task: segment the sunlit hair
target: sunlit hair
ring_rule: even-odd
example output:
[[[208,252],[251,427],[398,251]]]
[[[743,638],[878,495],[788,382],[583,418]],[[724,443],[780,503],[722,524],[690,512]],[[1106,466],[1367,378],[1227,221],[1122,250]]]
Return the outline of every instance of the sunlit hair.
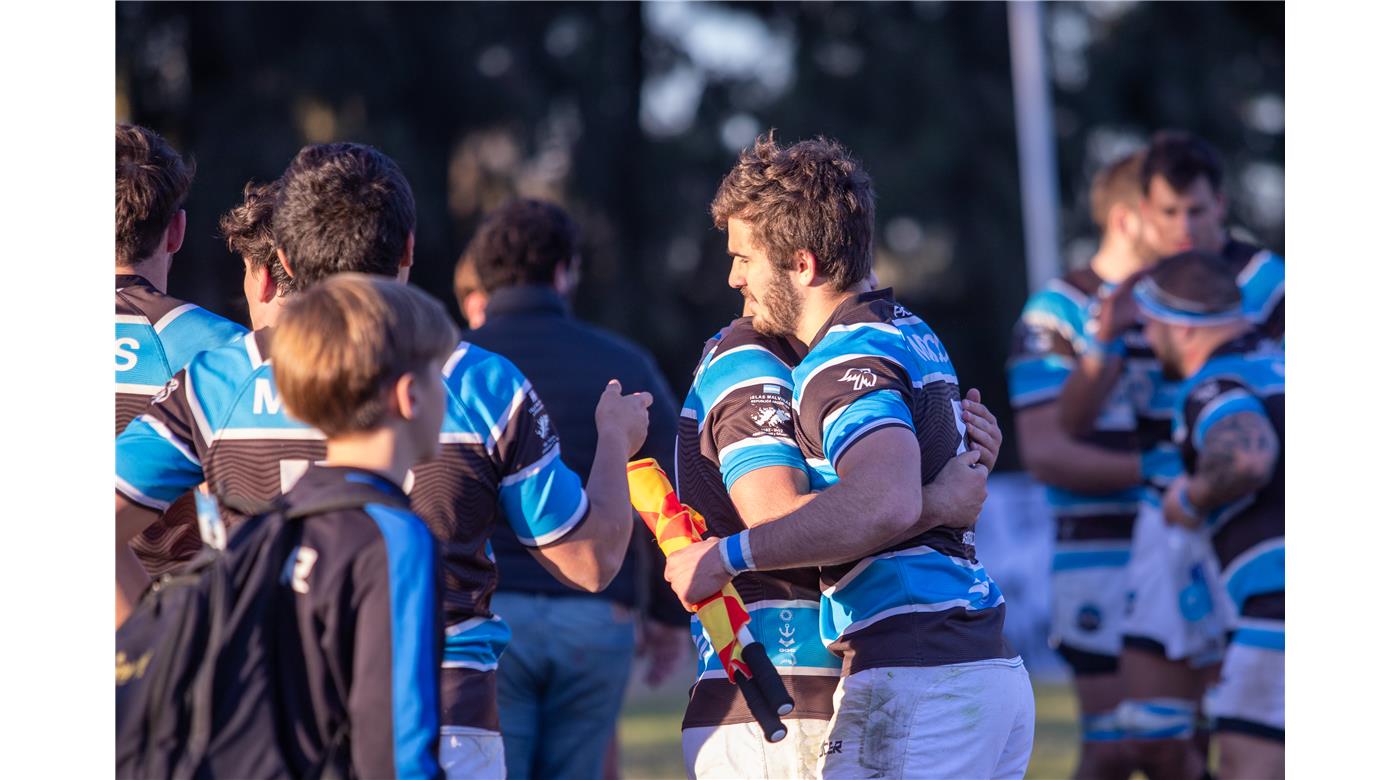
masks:
[[[724,178],[710,207],[715,226],[725,231],[729,218],[739,219],[752,225],[755,241],[779,270],[792,270],[796,252],[805,249],[814,255],[818,273],[829,277],[837,292],[849,289],[869,276],[873,264],[875,195],[870,177],[848,151],[835,141],[820,137],[780,148],[771,131],[741,153],[736,165]]]
[[[430,381],[438,381],[433,369],[448,357],[458,342],[453,322],[440,302],[415,287],[385,278],[355,273],[341,273],[315,285],[288,300],[273,333],[270,354],[276,384],[288,413],[332,437],[369,430],[383,424],[386,414],[385,391],[406,373]]]
[[[1139,284],[1152,293],[1154,299],[1173,310],[1196,315],[1209,315],[1236,312],[1241,304],[1242,296],[1234,275],[1223,259],[1216,255],[1193,250],[1165,258],[1152,268]]]
[[[1143,161],[1140,176],[1140,188],[1144,195],[1148,194],[1152,178],[1161,175],[1175,192],[1184,192],[1201,176],[1205,177],[1214,192],[1220,193],[1223,182],[1224,170],[1219,152],[1205,140],[1194,134],[1177,130],[1162,130],[1153,135]]]
[[[1141,201],[1143,194],[1140,183],[1141,170],[1146,151],[1140,151],[1123,156],[1104,166],[1094,175],[1090,190],[1090,206],[1093,222],[1101,230],[1106,229],[1109,212],[1113,206],[1120,205],[1136,208]]]
[[[352,143],[310,145],[301,149],[282,176],[273,215],[273,226],[277,247],[284,251],[291,269],[293,290],[299,290],[333,274],[347,271],[391,276],[396,274],[415,226],[415,201],[410,187],[400,168],[392,159],[370,146]]]
[[[472,238],[458,266],[459,275],[464,267],[469,266],[475,271],[480,288],[490,293],[503,287],[525,285],[548,285],[553,282],[556,267],[561,264],[568,265],[579,252],[579,229],[564,209],[552,203],[533,199],[520,199],[510,201],[490,212]]]
[[[268,270],[281,294],[291,290],[291,279],[278,260],[272,226],[272,216],[278,192],[278,182],[258,184],[251,181],[244,187],[244,201],[222,215],[219,220],[219,229],[230,251],[242,258],[247,259]]]
[[[115,206],[115,252],[117,265],[135,265],[148,257],[158,248],[168,226],[181,207],[189,191],[194,175],[194,165],[185,161],[161,136],[146,128],[129,124],[116,124]]]

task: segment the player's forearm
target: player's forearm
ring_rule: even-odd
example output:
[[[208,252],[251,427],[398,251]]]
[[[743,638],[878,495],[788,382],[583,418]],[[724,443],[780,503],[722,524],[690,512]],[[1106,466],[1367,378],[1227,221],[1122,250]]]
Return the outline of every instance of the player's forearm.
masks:
[[[586,590],[596,591],[605,588],[617,574],[626,555],[631,538],[632,516],[626,469],[628,454],[626,441],[620,434],[600,429],[592,467],[586,487],[590,508],[589,517],[576,541],[586,543],[591,564],[581,578]]]
[[[1208,511],[1234,502],[1265,487],[1271,479],[1276,466],[1278,446],[1276,435],[1263,417],[1251,414],[1239,414],[1226,418],[1210,430],[1197,461],[1197,469],[1187,482],[1186,497],[1197,510]]]
[[[1123,361],[1121,357],[1110,355],[1086,355],[1077,361],[1076,367],[1061,390],[1058,402],[1060,427],[1071,435],[1082,435],[1090,431],[1113,387],[1122,373]]]
[[[918,492],[914,492],[912,498],[886,486],[843,481],[817,494],[792,514],[758,526],[749,531],[749,541],[755,567],[762,570],[836,564],[858,559],[889,544],[908,532],[918,520],[919,510]]]
[[[1110,493],[1137,487],[1143,480],[1140,454],[1133,452],[1119,452],[1076,441],[1046,418],[1056,413],[1051,407],[1024,410],[1016,415],[1017,434],[1023,463],[1038,481],[1062,489],[1085,493]]]

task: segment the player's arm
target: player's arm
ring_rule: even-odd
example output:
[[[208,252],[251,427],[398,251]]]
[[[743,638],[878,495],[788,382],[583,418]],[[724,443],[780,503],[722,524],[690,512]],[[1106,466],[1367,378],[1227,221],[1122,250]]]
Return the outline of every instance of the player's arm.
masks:
[[[577,525],[556,540],[548,536],[528,538],[517,533],[539,563],[561,582],[589,592],[599,592],[609,585],[624,561],[631,538],[633,518],[626,472],[627,461],[641,446],[646,437],[651,394],[645,392],[622,395],[620,384],[613,380],[605,389],[595,412],[598,435],[593,464],[579,511],[585,514],[570,519]],[[552,483],[557,471],[567,472],[576,486],[577,479],[557,457],[551,468],[524,479],[543,491],[553,491]],[[514,526],[523,521],[528,527],[539,520],[517,516],[511,519]],[[569,478],[559,475],[561,492],[568,493]]]
[[[1085,349],[1065,382],[1060,394],[1059,423],[1069,433],[1079,435],[1089,433],[1123,371],[1124,360],[1123,333],[1137,321],[1138,313],[1132,291],[1140,272],[1123,281],[1115,290],[1100,301],[1092,328],[1085,328]]]
[[[129,541],[160,516],[154,511],[133,503],[119,493],[115,496],[116,508],[116,579],[115,620],[117,628],[124,622],[150,582],[149,576],[129,546]]]
[[[815,495],[789,515],[758,525],[736,538],[747,539],[751,568],[766,570],[817,565],[854,560],[913,529],[920,517],[920,450],[912,429],[892,425],[869,434],[852,444],[842,462],[841,481]],[[695,603],[716,591],[732,577],[723,562],[720,540],[708,539],[678,551],[667,557],[667,579],[684,603]]]
[[[1023,462],[1036,479],[1048,485],[1084,493],[1105,493],[1133,488],[1143,482],[1142,458],[1137,453],[1112,451],[1075,440],[1059,424],[1061,403],[1052,401],[1016,411],[1015,424]]]
[[[1207,430],[1201,431],[1202,425],[1198,424],[1196,434],[1201,438],[1195,473],[1178,478],[1164,498],[1164,511],[1168,520],[1190,526],[1199,525],[1208,513],[1245,497],[1265,487],[1273,477],[1279,453],[1279,440],[1257,399],[1242,393],[1222,403],[1230,407],[1210,416]]]
[[[354,613],[340,616],[340,622],[353,624],[353,644],[347,656],[353,660],[346,713],[354,774],[361,777],[442,777],[436,749],[439,741],[439,669],[441,662],[442,621],[435,541],[419,519],[402,512],[376,514],[384,543],[366,548],[353,564],[353,582],[339,608]],[[312,597],[317,595],[316,570],[309,573]]]

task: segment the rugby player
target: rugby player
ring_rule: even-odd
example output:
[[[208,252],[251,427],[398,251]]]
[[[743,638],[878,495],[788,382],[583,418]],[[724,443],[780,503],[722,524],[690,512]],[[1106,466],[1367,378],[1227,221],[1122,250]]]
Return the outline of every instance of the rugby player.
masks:
[[[798,508],[809,491],[806,464],[796,442],[791,403],[791,372],[805,348],[788,338],[759,334],[754,328],[747,311],[707,343],[681,413],[674,472],[679,497],[705,517],[709,536],[726,537]],[[784,717],[789,735],[779,743],[769,743],[724,670],[698,619],[692,619],[692,635],[699,651],[698,675],[683,720],[682,742],[688,776],[698,778],[729,778],[746,776],[815,778],[840,670],[840,660],[821,645],[819,627],[820,578],[815,566],[781,571],[741,573],[733,582],[753,619],[748,628],[763,645],[794,701],[794,711]],[[946,468],[923,492],[927,524],[966,527],[974,523],[985,494],[985,470]],[[994,464],[1002,438],[993,416],[978,402],[975,388],[965,402],[964,415],[982,463]]]
[[[163,138],[147,128],[120,123],[116,125],[115,272],[115,435],[119,434],[182,367],[198,352],[224,345],[246,333],[245,328],[167,293],[167,281],[173,258],[183,244],[187,221],[183,205],[195,172]],[[201,546],[192,494],[184,494],[171,503],[159,518],[117,549],[118,575],[139,584],[170,569],[176,561],[192,556]]]
[[[1168,522],[1209,530],[1232,628],[1219,683],[1206,700],[1220,749],[1222,779],[1284,777],[1284,361],[1282,351],[1271,345],[1245,307],[1234,270],[1215,256],[1193,251],[1166,259],[1137,284],[1134,295],[1147,321],[1146,337],[1168,372],[1185,379],[1175,407],[1173,435],[1182,452],[1187,472],[1172,483],[1162,502]]]
[[[890,290],[872,291],[868,282],[873,257],[874,195],[869,177],[840,145],[822,138],[780,148],[769,135],[745,151],[721,184],[711,209],[717,224],[726,227],[733,264],[730,280],[753,306],[755,332],[795,338],[809,350],[792,372],[795,433],[814,493],[795,511],[720,539],[706,539],[667,558],[667,576],[684,603],[695,603],[740,573],[820,566],[819,632],[828,649],[842,657],[842,671],[818,772],[832,776],[1012,777],[1024,774],[1032,746],[1034,702],[1025,667],[1003,638],[1004,598],[977,560],[970,530],[921,526],[921,488],[946,468],[982,468],[969,457],[948,462],[967,450],[956,375],[941,343],[922,321],[894,301]]]
[[[1197,776],[1204,766],[1205,753],[1191,743],[1202,695],[1214,672],[1223,641],[1221,616],[1211,598],[1209,542],[1200,531],[1166,526],[1161,515],[1162,477],[1169,473],[1165,466],[1148,477],[1134,534],[1127,573],[1128,607],[1124,620],[1124,647],[1120,665],[1126,696],[1118,719],[1142,768],[1163,776]],[[1166,130],[1155,135],[1144,156],[1139,182],[1142,194],[1143,245],[1155,259],[1193,248],[1221,255],[1242,290],[1245,314],[1271,342],[1283,343],[1283,258],[1231,237],[1225,229],[1224,169],[1218,152],[1205,141],[1187,133]],[[1165,375],[1145,339],[1130,283],[1101,298],[1094,322],[1096,348],[1077,364],[1060,397],[1061,422],[1070,433],[1083,433],[1104,410],[1107,391],[1125,374],[1137,409],[1139,446],[1162,464],[1171,462],[1171,422],[1178,384]]]
[[[244,267],[244,294],[248,306],[251,327],[255,331],[270,325],[278,308],[277,295],[290,292],[291,280],[278,259],[272,227],[272,216],[278,192],[278,181],[260,184],[249,182],[244,188],[244,201],[221,216],[219,222],[219,228],[229,250],[242,260]]]
[[[1081,715],[1080,756],[1075,778],[1127,778],[1133,770],[1131,754],[1124,747],[1114,714],[1123,696],[1117,661],[1121,651],[1126,569],[1142,481],[1148,476],[1171,478],[1178,470],[1174,453],[1140,452],[1136,436],[1137,418],[1127,374],[1119,376],[1089,434],[1074,436],[1060,427],[1059,395],[1077,364],[1100,346],[1092,329],[1097,300],[1147,266],[1151,259],[1144,248],[1139,178],[1143,155],[1140,151],[1111,162],[1094,177],[1090,193],[1091,214],[1103,237],[1089,265],[1056,279],[1030,297],[1014,330],[1007,373],[1022,456],[1027,469],[1047,487],[1048,498],[1056,519],[1056,542],[1052,568],[1051,643],[1072,670]]]
[[[500,777],[504,763],[495,703],[494,668],[510,631],[488,608],[497,573],[487,540],[496,521],[506,522],[554,576],[588,591],[604,588],[619,568],[633,526],[624,465],[646,436],[648,395],[623,395],[615,382],[604,391],[596,412],[599,440],[587,489],[559,459],[557,434],[529,383],[510,362],[483,349],[459,344],[442,370],[448,399],[438,458],[415,466],[404,483],[416,511],[444,544],[446,643],[442,674],[442,763],[449,776]],[[286,415],[266,353],[277,312],[311,283],[340,272],[355,271],[406,280],[413,259],[414,200],[407,182],[394,161],[368,146],[340,143],[302,148],[282,177],[272,219],[278,259],[292,286],[273,295],[268,326],[229,346],[201,354],[174,378],[118,440],[116,517],[119,542],[139,532],[168,501],[204,479],[227,504],[243,505],[272,498],[290,489],[308,466],[326,456],[323,435]],[[252,287],[264,291],[277,287],[266,268],[256,267]]]

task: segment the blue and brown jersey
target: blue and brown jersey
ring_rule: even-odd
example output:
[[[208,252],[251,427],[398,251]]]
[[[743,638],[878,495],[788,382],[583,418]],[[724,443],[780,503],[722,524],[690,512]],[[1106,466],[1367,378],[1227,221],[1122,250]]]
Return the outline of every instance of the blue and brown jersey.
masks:
[[[895,301],[889,289],[852,296],[839,305],[814,339],[810,351],[793,370],[796,438],[806,460],[814,489],[823,489],[841,480],[844,456],[867,435],[889,428],[904,428],[916,437],[921,451],[921,478],[928,485],[954,456],[967,449],[958,380],[946,349],[925,323]],[[1004,596],[976,558],[973,531],[938,527],[900,541],[857,562],[821,567],[821,635],[828,648],[843,657],[843,674],[889,666],[932,666],[1015,656],[1003,636]]]
[[[1285,281],[1284,258],[1266,249],[1231,238],[1223,248],[1221,255],[1234,274],[1242,295],[1242,304],[1245,315],[1251,320],[1264,339],[1281,348],[1284,341],[1284,303]]]
[[[1087,267],[1051,281],[1046,287],[1029,298],[1014,329],[1008,371],[1012,407],[1018,412],[1056,401],[1067,380],[1090,347],[1098,298],[1113,288]],[[1053,565],[1056,571],[1088,567],[1125,566],[1141,491],[1137,488],[1098,494],[1047,486],[1047,497],[1056,519],[1057,548]],[[1134,390],[1142,385],[1139,376],[1151,370],[1156,361],[1146,343],[1129,346],[1123,375],[1110,391],[1091,431],[1078,440],[1112,451],[1136,454],[1140,447]]]
[[[160,292],[140,275],[115,275],[115,431],[118,436],[133,419],[140,415],[176,372],[200,352],[226,345],[248,332],[245,328],[196,306]],[[202,547],[192,493],[174,500],[159,519],[131,541],[131,547],[152,577],[172,569],[177,562],[191,557]]]
[[[1208,513],[1206,521],[1222,573],[1221,581],[1239,621],[1233,641],[1281,650],[1283,641],[1284,596],[1284,361],[1282,352],[1257,331],[1218,348],[1199,371],[1185,383],[1177,411],[1175,433],[1188,473],[1195,474],[1200,466],[1201,452],[1212,429],[1239,415],[1254,415],[1268,422],[1278,439],[1279,452],[1271,480],[1261,489]]]
[[[445,723],[495,728],[494,670],[510,631],[488,608],[497,575],[488,540],[495,522],[506,522],[524,545],[538,547],[561,540],[586,521],[590,506],[579,477],[560,461],[558,439],[545,408],[521,373],[505,357],[462,343],[442,370],[448,398],[437,458],[414,467],[406,486],[415,512],[426,521],[443,546],[446,641],[443,668]],[[260,502],[290,490],[309,466],[325,457],[324,435],[286,415],[274,384],[271,364],[265,357],[270,331],[251,333],[234,345],[203,353],[176,375],[148,411],[133,422],[117,441],[117,490],[131,500],[157,510],[206,478],[218,494]]]
[[[708,525],[707,536],[725,538],[746,528],[727,491],[742,477],[757,469],[778,465],[806,472],[806,465],[794,438],[791,370],[798,360],[798,351],[789,341],[756,333],[750,318],[738,319],[708,342],[682,410],[678,428],[675,471],[680,499],[700,512]],[[795,708],[788,717],[829,719],[840,668],[839,660],[824,647],[819,632],[820,581],[817,568],[742,573],[732,581],[751,614],[750,632],[761,642],[794,699]],[[715,651],[696,618],[692,620],[692,633],[699,651],[697,678],[683,722],[685,728],[750,722],[754,720],[734,685],[729,682]]]

